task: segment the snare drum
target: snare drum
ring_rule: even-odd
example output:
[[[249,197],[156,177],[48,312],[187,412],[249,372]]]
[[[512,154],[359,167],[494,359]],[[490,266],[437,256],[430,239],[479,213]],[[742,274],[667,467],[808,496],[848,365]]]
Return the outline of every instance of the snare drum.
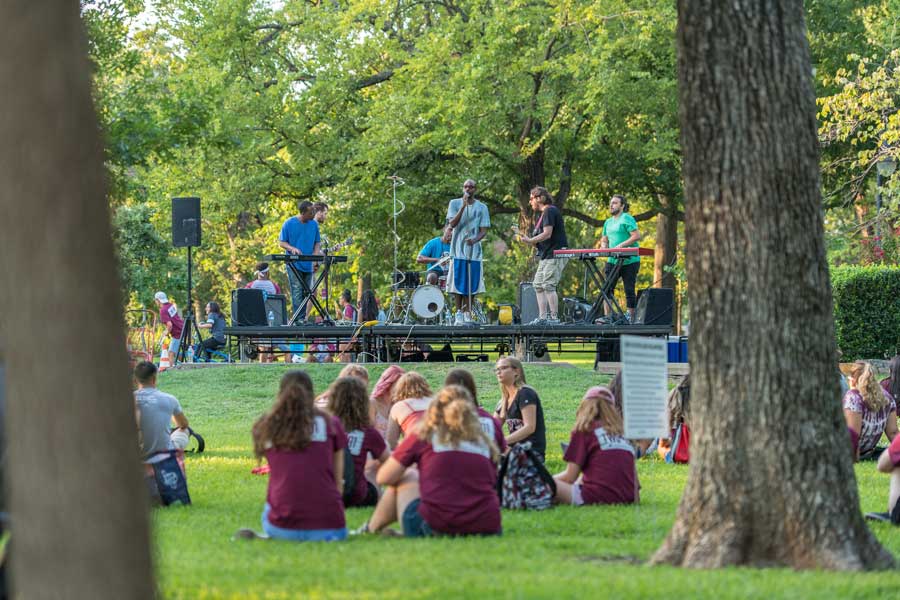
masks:
[[[393,272],[392,285],[398,289],[415,289],[419,287],[420,283],[420,273],[416,271],[410,271],[406,272]]]

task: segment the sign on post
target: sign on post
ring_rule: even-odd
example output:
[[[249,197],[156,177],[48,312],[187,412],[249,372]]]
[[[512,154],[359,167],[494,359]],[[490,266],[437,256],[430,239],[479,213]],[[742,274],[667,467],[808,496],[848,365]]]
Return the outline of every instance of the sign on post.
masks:
[[[665,339],[626,335],[622,335],[620,339],[622,366],[623,404],[625,438],[631,439],[646,439],[669,436],[667,417],[667,347]]]

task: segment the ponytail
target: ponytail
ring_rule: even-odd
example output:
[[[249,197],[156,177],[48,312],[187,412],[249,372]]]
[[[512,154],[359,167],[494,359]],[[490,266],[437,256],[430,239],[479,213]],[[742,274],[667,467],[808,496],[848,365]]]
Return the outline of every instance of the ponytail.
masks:
[[[461,442],[466,441],[484,444],[490,451],[491,458],[495,463],[499,457],[499,453],[493,440],[484,433],[474,407],[474,401],[467,389],[457,385],[450,385],[441,389],[429,406],[421,422],[419,433],[420,438],[429,441],[433,439],[442,444],[458,448]]]
[[[867,408],[872,411],[878,411],[884,408],[889,402],[883,390],[877,380],[874,370],[870,364],[864,361],[856,361],[850,375],[855,379],[855,389],[860,393]]]

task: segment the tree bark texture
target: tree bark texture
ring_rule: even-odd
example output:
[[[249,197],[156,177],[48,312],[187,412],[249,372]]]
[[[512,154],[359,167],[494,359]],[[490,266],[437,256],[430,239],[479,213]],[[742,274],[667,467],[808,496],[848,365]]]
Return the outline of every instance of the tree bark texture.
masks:
[[[16,596],[26,598],[152,598],[154,594],[146,495],[143,489],[124,332],[121,294],[111,237],[100,134],[92,103],[86,39],[81,25],[78,2],[57,3],[46,0],[8,0],[0,3],[0,167],[0,328],[6,337],[9,460],[7,474],[12,524],[12,584]]]
[[[654,268],[653,287],[676,289],[677,282],[674,273],[665,271],[665,267],[675,265],[677,249],[677,226],[678,222],[674,215],[674,201],[663,196],[659,196],[661,210],[656,216],[656,242],[654,254]]]
[[[674,527],[652,561],[701,568],[741,565],[857,570],[893,567],[893,558],[877,541],[862,521],[848,435],[841,411],[829,276],[825,257],[814,96],[801,0],[679,0],[678,47],[680,114],[686,200],[686,259],[691,317],[692,429],[691,468]]]

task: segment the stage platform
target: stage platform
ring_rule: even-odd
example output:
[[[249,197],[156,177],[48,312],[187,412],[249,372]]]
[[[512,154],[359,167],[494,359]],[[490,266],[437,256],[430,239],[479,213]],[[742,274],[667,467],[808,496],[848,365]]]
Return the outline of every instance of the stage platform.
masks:
[[[429,344],[436,352],[445,344],[451,344],[458,354],[458,346],[467,345],[470,353],[503,352],[523,357],[528,361],[539,359],[549,350],[565,352],[561,344],[577,343],[599,345],[605,342],[617,341],[622,334],[661,337],[671,334],[673,327],[666,325],[611,325],[563,324],[552,326],[508,325],[448,326],[420,324],[388,324],[368,327],[345,325],[264,326],[260,327],[229,327],[224,330],[231,344],[236,343],[240,350],[240,360],[249,360],[259,349],[282,353],[296,353],[291,344],[305,344],[304,353],[310,352],[309,344],[332,344],[337,349],[355,338],[358,362],[395,361],[402,347],[404,352],[414,352],[415,344]]]

